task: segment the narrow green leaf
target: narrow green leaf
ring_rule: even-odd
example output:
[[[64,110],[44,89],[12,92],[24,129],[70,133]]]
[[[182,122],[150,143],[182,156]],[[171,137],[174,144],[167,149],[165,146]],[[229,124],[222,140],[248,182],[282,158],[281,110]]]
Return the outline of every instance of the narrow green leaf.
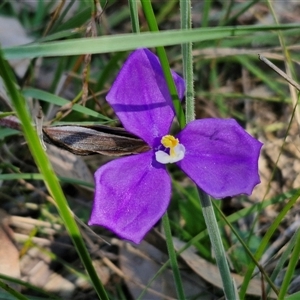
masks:
[[[135,33],[140,33],[139,21],[138,14],[138,1],[134,0],[129,0],[130,15],[131,17],[132,31]]]
[[[1,128],[0,131],[0,140],[4,139],[6,137],[18,134],[19,132],[20,134],[20,132],[14,129],[8,128]]]
[[[65,99],[50,93],[40,90],[33,88],[27,88],[22,91],[23,96],[35,98],[46,102],[60,106],[63,106],[71,103],[72,102]],[[80,105],[79,104],[75,104],[70,108],[75,111],[97,118],[100,120],[108,121],[112,121],[111,119],[88,108]]]
[[[294,275],[294,272],[298,263],[299,259],[300,251],[300,230],[298,229],[296,233],[296,241],[295,246],[292,253],[283,281],[281,285],[280,290],[278,297],[278,299],[283,299],[285,296],[288,290],[290,283],[291,282]]]
[[[29,58],[53,56],[60,56],[85,54],[106,53],[116,51],[132,50],[143,47],[149,48],[154,47],[173,45],[191,42],[210,41],[223,38],[234,37],[266,31],[275,30],[299,29],[299,24],[288,24],[279,26],[272,25],[266,26],[234,26],[211,28],[205,28],[186,30],[171,30],[159,32],[148,32],[137,34],[125,34],[106,36],[95,38],[85,38],[43,43],[34,43],[27,45],[14,47],[4,48],[3,51],[6,59]]]

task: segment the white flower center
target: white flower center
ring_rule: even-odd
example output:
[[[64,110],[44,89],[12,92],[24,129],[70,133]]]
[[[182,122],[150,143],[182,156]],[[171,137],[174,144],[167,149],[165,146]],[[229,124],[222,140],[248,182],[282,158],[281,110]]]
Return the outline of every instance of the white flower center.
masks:
[[[178,139],[171,135],[167,135],[162,138],[161,142],[164,147],[170,149],[168,153],[164,151],[160,150],[155,153],[156,160],[160,163],[164,164],[177,162],[183,159],[185,155],[185,147],[181,144],[180,144]]]

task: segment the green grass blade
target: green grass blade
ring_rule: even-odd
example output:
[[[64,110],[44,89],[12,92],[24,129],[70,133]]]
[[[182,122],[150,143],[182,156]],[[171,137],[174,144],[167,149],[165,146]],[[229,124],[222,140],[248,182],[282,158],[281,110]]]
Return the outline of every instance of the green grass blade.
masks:
[[[296,243],[289,262],[280,290],[278,297],[278,299],[284,299],[284,297],[286,294],[289,287],[291,281],[294,275],[294,272],[296,268],[299,259],[300,251],[300,230],[298,229],[296,236]]]
[[[173,101],[177,116],[181,127],[183,127],[185,123],[184,116],[180,102],[178,97],[176,88],[171,72],[165,50],[163,47],[157,47],[156,49],[162,66],[165,78],[167,82],[168,88]],[[174,247],[173,242],[169,221],[167,213],[163,217],[163,223],[165,232],[168,251],[174,278],[176,289],[177,294],[179,299],[185,299],[184,292],[176,255]],[[157,32],[159,30],[155,16],[152,8],[151,1],[147,0],[142,0],[141,2],[143,10],[147,20],[148,25],[151,31]]]
[[[0,140],[4,139],[6,137],[14,135],[20,133],[17,130],[9,128],[1,128],[0,131]]]
[[[8,174],[0,174],[0,180],[16,180],[20,179],[29,180],[44,180],[44,176],[42,174],[38,173],[12,173]],[[59,176],[58,178],[61,182],[85,186],[88,187],[93,188],[94,186],[92,183],[84,181],[77,179],[67,177],[63,177]]]
[[[205,0],[204,2],[202,14],[202,27],[205,28],[203,27],[208,27],[209,21],[209,13],[212,5],[212,1],[210,0]]]
[[[22,91],[23,96],[27,97],[31,97],[37,99],[53,104],[60,106],[63,106],[71,103],[72,102],[65,99],[50,93],[40,90],[33,88],[27,88]],[[112,121],[111,119],[88,108],[80,105],[79,104],[75,104],[70,108],[75,111],[94,117],[100,120],[107,121]]]
[[[279,274],[284,268],[285,263],[288,261],[289,257],[291,254],[296,242],[296,239],[298,235],[297,231],[292,237],[288,243],[286,248],[280,257],[280,258],[270,278],[274,283],[276,279]],[[267,288],[267,293],[268,295],[271,289],[271,288],[269,285]],[[298,230],[299,232],[299,229]]]
[[[20,285],[26,288],[37,292],[37,293],[45,295],[45,299],[54,300],[61,300],[61,298],[55,295],[53,295],[48,292],[47,292],[41,288],[37,287],[33,285],[28,282],[18,279],[0,273],[0,279],[13,283]]]
[[[203,28],[187,30],[171,30],[159,32],[149,32],[137,34],[124,34],[108,36],[104,36],[95,38],[87,38],[73,39],[55,42],[37,43],[21,46],[5,48],[3,50],[6,59],[12,59],[29,58],[53,56],[61,56],[85,54],[106,53],[117,51],[122,51],[133,50],[137,48],[146,47],[146,48],[173,45],[191,42],[214,41],[217,39],[253,34],[259,32],[274,30],[278,30],[299,29],[299,24],[288,24],[278,26],[274,25],[258,26],[234,26],[211,28]]]
[[[184,115],[179,98],[178,97],[177,92],[173,78],[170,69],[166,53],[163,47],[157,47],[156,50],[161,63],[165,78],[171,95],[178,120],[181,128],[185,127],[185,119]],[[150,29],[155,34],[159,33],[158,31],[158,27],[150,1],[148,0],[142,0],[141,2],[143,9],[145,15]]]
[[[286,300],[299,300],[300,298],[300,292],[297,292],[284,298]]]
[[[193,82],[194,84],[193,73],[193,60],[192,47],[192,43],[182,44],[183,67],[183,71],[184,77],[186,84],[186,123],[193,121],[195,118],[195,110],[194,91]],[[191,28],[191,0],[180,0],[181,23],[181,27],[183,30]]]
[[[178,297],[178,299],[185,299],[183,287],[180,273],[177,261],[177,256],[174,248],[172,235],[171,231],[170,224],[167,212],[163,216],[162,220],[163,226],[165,233],[166,240],[168,251],[169,256],[170,264],[172,268],[176,288]]]
[[[136,33],[139,33],[140,31],[139,23],[138,12],[138,1],[134,0],[129,0],[130,15],[131,17],[132,31]]]

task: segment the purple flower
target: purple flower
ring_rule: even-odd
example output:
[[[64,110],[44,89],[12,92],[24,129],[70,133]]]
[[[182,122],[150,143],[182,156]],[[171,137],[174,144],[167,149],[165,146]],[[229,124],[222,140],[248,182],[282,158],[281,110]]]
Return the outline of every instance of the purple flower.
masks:
[[[136,135],[142,139],[152,148],[148,151],[143,153],[117,159],[106,164],[98,169],[95,174],[95,197],[89,225],[99,225],[108,228],[122,238],[138,243],[142,240],[144,236],[162,216],[168,207],[171,195],[171,180],[166,168],[166,163],[175,162],[203,191],[216,198],[220,198],[244,193],[250,195],[255,185],[260,182],[258,171],[258,158],[262,144],[251,136],[233,119],[204,119],[196,120],[188,124],[176,137],[169,135],[171,124],[175,114],[172,102],[158,58],[153,53],[146,49],[140,49],[133,52],[125,63],[107,96],[107,100],[113,108],[126,130]],[[184,97],[185,85],[183,79],[174,72],[173,76],[180,99]]]

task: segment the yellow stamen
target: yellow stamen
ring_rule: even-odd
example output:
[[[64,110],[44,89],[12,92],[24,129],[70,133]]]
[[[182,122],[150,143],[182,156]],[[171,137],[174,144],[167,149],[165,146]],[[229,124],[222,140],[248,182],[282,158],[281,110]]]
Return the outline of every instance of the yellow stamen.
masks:
[[[174,137],[175,136],[169,135],[165,135],[161,140],[162,145],[167,148],[170,148],[170,156],[174,157],[176,155],[174,151],[174,148],[179,144],[179,140]]]

